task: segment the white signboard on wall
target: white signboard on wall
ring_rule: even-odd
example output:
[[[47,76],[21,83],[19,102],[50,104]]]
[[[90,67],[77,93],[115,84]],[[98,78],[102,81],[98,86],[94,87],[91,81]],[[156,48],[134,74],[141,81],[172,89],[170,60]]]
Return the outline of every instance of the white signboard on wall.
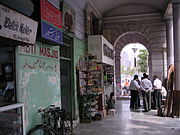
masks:
[[[35,21],[15,11],[0,4],[0,36],[3,37],[19,41],[30,44],[35,44],[36,39],[37,29],[38,23]]]
[[[108,64],[110,65],[114,65],[114,48],[112,44],[105,38],[101,35],[91,35],[93,36],[88,36],[88,53],[89,53],[97,57],[97,60],[95,61],[102,63]]]

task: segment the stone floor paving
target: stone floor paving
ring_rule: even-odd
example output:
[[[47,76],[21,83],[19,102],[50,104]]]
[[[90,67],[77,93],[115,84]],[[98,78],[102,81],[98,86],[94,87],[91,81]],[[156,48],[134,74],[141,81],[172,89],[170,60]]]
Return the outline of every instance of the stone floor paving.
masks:
[[[99,121],[94,121],[91,123],[79,123],[74,129],[74,134],[77,135],[180,135],[180,119],[176,118],[162,117],[156,116],[156,110],[155,110],[148,112],[142,112],[142,110],[136,111],[130,111],[129,106],[129,101],[127,100],[125,101],[117,101],[116,106],[117,113],[114,115],[109,115]]]

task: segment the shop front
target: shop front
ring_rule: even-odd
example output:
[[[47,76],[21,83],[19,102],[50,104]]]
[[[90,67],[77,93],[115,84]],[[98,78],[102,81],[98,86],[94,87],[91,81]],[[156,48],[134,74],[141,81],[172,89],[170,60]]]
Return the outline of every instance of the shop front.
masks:
[[[99,120],[103,118],[107,113],[108,108],[107,104],[108,100],[113,93],[115,93],[114,88],[114,49],[112,45],[101,35],[91,35],[93,36],[88,36],[88,53],[85,55],[80,57],[76,69],[77,67],[77,92],[79,100],[79,110],[80,122],[90,123],[93,120]]]
[[[20,103],[19,96],[19,91],[18,87],[19,79],[18,81],[19,76],[17,67],[19,62],[17,58],[17,46],[20,45],[31,45],[35,44],[36,38],[37,29],[38,23],[33,20],[7,7],[1,4],[0,5],[0,59],[0,134],[8,133],[11,134],[25,134],[24,125],[25,124],[24,117],[25,112],[24,109],[24,103]]]
[[[57,106],[61,107],[61,94],[60,71],[60,54],[59,47],[62,43],[62,31],[61,12],[48,2],[43,0],[41,0],[39,4],[41,7],[41,12],[37,22],[7,7],[3,5],[0,5],[0,53],[0,73],[1,77],[0,104],[0,134],[13,134],[24,135],[33,127],[41,121],[41,116],[37,114],[40,107],[47,107],[53,104]],[[48,9],[53,14],[45,14]],[[53,16],[58,16],[58,18],[53,19]]]
[[[53,104],[53,105],[61,107],[61,99],[60,78],[60,72],[59,51],[59,47],[57,46],[52,46],[37,41],[35,45],[33,46],[18,46],[16,56],[17,54],[17,66],[18,72],[17,70],[18,78],[18,86],[17,84],[18,94],[17,92],[18,101],[24,103],[25,113],[25,122],[26,132],[37,124],[41,123],[41,117],[38,113],[38,109],[42,107],[47,107]]]
[[[111,92],[115,92],[114,77],[114,48],[112,44],[102,35],[93,35],[88,37],[88,53],[93,55],[97,57],[97,58],[98,59],[94,60],[102,66],[102,82],[103,90],[105,97],[110,95]]]
[[[18,69],[19,79],[18,77],[19,82],[18,87],[19,93],[18,98],[19,96],[20,101],[25,103],[25,108],[26,112],[25,115],[25,119],[26,133],[31,129],[37,124],[41,123],[41,117],[38,113],[38,109],[42,107],[47,107],[51,105],[56,105],[54,106],[62,107],[61,81],[60,66],[60,47],[63,43],[62,28],[62,12],[49,2],[45,0],[40,0],[33,3],[35,8],[32,17],[38,21],[38,29],[35,46],[18,46]]]

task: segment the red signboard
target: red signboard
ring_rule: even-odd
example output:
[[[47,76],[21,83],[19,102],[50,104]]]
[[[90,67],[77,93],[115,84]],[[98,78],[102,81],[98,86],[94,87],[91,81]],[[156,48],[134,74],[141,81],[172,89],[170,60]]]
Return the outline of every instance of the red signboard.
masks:
[[[60,11],[57,9],[46,0],[41,0],[41,18],[56,26],[60,28],[62,28],[62,16],[61,11]]]

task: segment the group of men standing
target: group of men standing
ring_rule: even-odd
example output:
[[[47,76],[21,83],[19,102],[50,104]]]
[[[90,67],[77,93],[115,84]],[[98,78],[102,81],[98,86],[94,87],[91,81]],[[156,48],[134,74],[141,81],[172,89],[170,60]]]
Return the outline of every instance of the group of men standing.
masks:
[[[156,109],[161,107],[161,103],[162,97],[161,93],[162,85],[162,81],[157,77],[159,76],[155,75],[152,81],[151,81],[146,73],[144,73],[142,79],[141,77],[141,81],[139,80],[138,75],[134,75],[134,77],[130,84],[129,89],[131,92],[130,109],[139,109],[141,105],[140,104],[140,95],[142,95],[143,99],[143,108],[144,108],[143,112],[147,112],[151,110],[152,109]]]

